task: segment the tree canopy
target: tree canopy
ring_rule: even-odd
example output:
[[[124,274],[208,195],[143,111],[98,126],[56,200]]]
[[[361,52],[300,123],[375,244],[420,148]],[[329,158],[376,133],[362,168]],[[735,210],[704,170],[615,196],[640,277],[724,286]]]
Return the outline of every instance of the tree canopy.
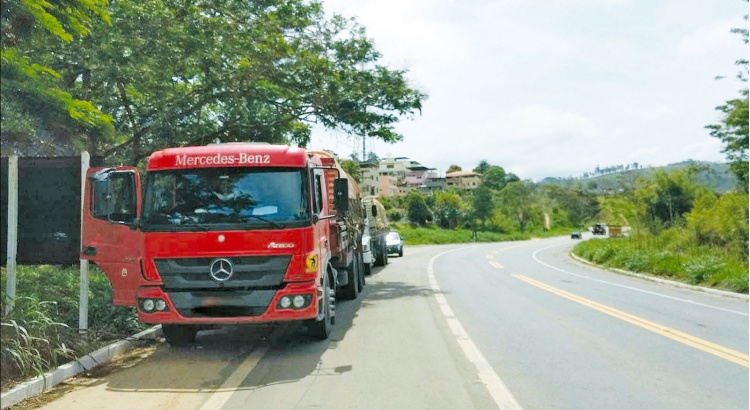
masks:
[[[736,65],[740,66],[740,71],[737,76],[745,85],[740,91],[740,98],[732,99],[716,108],[721,114],[720,123],[706,126],[710,131],[710,135],[721,140],[725,146],[722,152],[727,153],[727,158],[730,162],[730,170],[737,176],[739,189],[743,192],[748,193],[748,154],[750,129],[748,125],[749,118],[747,78],[748,72],[748,61],[745,57],[736,61]],[[748,45],[748,28],[738,28],[731,31],[741,35],[744,43]],[[745,15],[745,21],[749,17]]]
[[[72,44],[45,41],[37,36],[24,45],[23,52],[59,73],[61,88],[70,95],[92,104],[111,117],[114,130],[112,134],[92,131],[91,127],[59,130],[69,143],[83,142],[91,153],[113,157],[123,163],[135,164],[154,150],[169,146],[204,144],[215,141],[258,141],[307,145],[313,124],[392,142],[404,138],[394,130],[395,123],[419,113],[426,95],[408,85],[405,70],[392,70],[380,64],[381,56],[357,21],[336,15],[328,19],[320,2],[299,0],[196,2],[181,0],[113,0],[106,11],[111,18],[92,22],[89,35]],[[42,126],[53,129],[52,121],[42,118]]]
[[[36,0],[3,0],[0,14],[0,41],[2,69],[0,73],[0,92],[3,144],[10,142],[16,147],[41,153],[56,152],[55,141],[48,141],[39,137],[37,123],[41,121],[46,125],[46,131],[85,127],[101,134],[112,134],[112,117],[103,113],[93,104],[85,99],[78,98],[67,89],[63,75],[49,58],[28,52],[35,44],[46,43],[57,49],[67,43],[80,44],[80,39],[91,33],[92,27],[111,23],[105,0],[90,0],[86,1],[62,0],[51,2]]]

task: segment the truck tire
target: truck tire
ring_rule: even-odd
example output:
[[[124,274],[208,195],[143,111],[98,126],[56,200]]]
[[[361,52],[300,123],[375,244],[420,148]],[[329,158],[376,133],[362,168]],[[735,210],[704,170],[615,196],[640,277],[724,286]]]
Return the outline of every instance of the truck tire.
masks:
[[[162,331],[168,343],[175,347],[188,345],[194,343],[198,329],[194,326],[188,325],[162,324]]]
[[[307,323],[307,329],[310,336],[320,340],[324,340],[328,338],[335,321],[335,291],[333,288],[333,282],[330,273],[325,276],[323,289],[324,291],[321,307],[324,313],[322,319],[310,319]]]
[[[387,262],[386,246],[384,242],[382,241],[378,241],[377,252],[377,254],[375,260],[375,266],[384,266]]]
[[[354,261],[353,259],[347,268],[346,268],[348,280],[348,284],[341,289],[341,295],[342,299],[347,300],[353,300],[357,298],[360,288],[360,277],[358,260],[355,255]]]

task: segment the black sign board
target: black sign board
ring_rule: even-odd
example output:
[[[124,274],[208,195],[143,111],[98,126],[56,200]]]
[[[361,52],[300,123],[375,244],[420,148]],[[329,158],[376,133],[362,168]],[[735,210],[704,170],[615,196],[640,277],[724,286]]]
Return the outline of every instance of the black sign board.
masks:
[[[18,158],[18,229],[17,264],[73,264],[79,261],[80,234],[81,224],[80,212],[81,206],[81,157],[61,157],[57,158]],[[0,236],[2,236],[1,262],[5,266],[7,257],[8,181],[8,158],[2,158],[2,173],[0,187],[2,219]],[[102,160],[91,158],[91,166],[100,166]]]

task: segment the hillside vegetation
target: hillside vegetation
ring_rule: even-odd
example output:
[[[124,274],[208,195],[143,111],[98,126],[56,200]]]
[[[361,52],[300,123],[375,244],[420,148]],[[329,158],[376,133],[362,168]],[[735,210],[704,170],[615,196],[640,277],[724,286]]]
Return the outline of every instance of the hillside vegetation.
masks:
[[[583,242],[574,249],[577,254],[602,265],[662,276],[694,284],[748,293],[748,194],[740,191],[716,189],[729,181],[726,165],[688,162],[658,169],[642,169],[594,178],[600,183],[619,187],[615,189],[584,189],[579,180],[572,184],[547,182],[539,183],[496,177],[504,174],[501,167],[484,163],[474,169],[483,175],[482,185],[474,190],[453,189],[423,193],[412,191],[406,197],[383,199],[391,220],[401,222],[396,224],[407,244],[478,242],[523,239],[534,236],[567,235],[574,230],[583,230],[597,222],[631,227],[630,236]]]
[[[572,189],[580,189],[596,193],[601,193],[621,191],[632,189],[639,178],[652,176],[658,170],[670,172],[675,171],[694,173],[696,182],[717,193],[729,192],[737,187],[738,181],[736,176],[730,171],[730,164],[690,160],[661,167],[635,167],[631,168],[617,167],[611,167],[612,171],[599,173],[587,173],[578,178],[546,178],[539,182],[543,184],[553,184]]]

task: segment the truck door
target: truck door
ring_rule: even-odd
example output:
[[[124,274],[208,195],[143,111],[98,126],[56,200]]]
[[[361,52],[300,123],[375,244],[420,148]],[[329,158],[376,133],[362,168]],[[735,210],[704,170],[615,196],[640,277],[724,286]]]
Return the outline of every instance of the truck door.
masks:
[[[130,167],[118,168],[91,168],[87,173],[82,221],[81,257],[94,262],[106,273],[113,287],[113,305],[135,306],[137,292],[141,277],[141,255],[142,233],[138,228],[139,214],[141,202],[140,180],[136,168]]]
[[[325,272],[325,265],[330,257],[329,250],[329,234],[328,230],[329,224],[327,212],[328,208],[326,204],[327,199],[325,189],[325,181],[323,173],[321,169],[313,169],[313,212],[317,217],[315,232],[319,255],[319,266],[322,266],[321,272]]]

